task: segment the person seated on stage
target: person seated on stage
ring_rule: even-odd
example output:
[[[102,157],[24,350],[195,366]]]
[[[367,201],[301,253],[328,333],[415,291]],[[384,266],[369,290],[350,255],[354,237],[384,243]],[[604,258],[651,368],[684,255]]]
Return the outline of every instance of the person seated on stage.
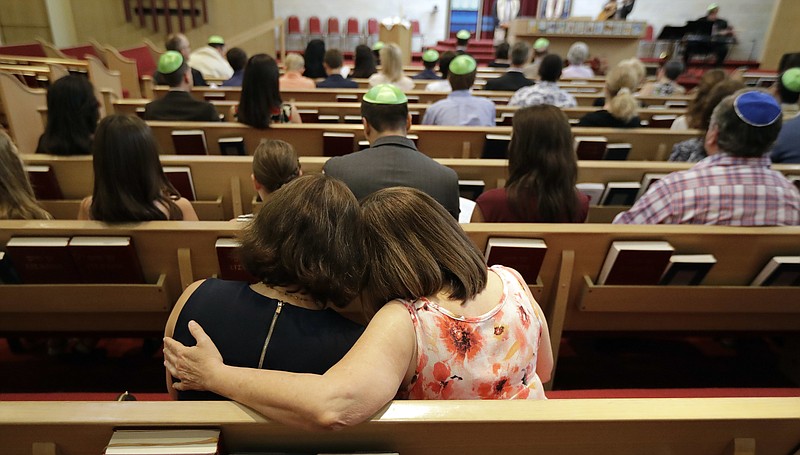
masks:
[[[508,43],[504,42],[499,44],[495,47],[495,59],[486,66],[497,68],[506,68],[510,67],[509,55],[510,47]]]
[[[640,126],[640,120],[638,116],[639,101],[633,95],[638,83],[638,75],[632,65],[626,64],[619,64],[606,76],[604,104],[603,109],[584,115],[580,120],[577,126],[620,128],[635,128]]]
[[[772,93],[781,104],[784,121],[789,120],[797,116],[799,111],[798,102],[800,98],[800,67],[788,69],[782,73],[772,87]]]
[[[586,43],[579,41],[572,44],[568,50],[567,57],[569,64],[563,71],[561,76],[562,78],[577,79],[584,79],[594,77],[594,72],[589,65],[585,64],[589,56],[589,48]]]
[[[27,173],[24,169],[23,164],[16,147],[6,132],[0,130],[0,220],[11,220],[52,219],[51,215],[41,207],[37,201]]]
[[[713,88],[718,84],[728,79],[728,75],[722,69],[712,69],[704,73],[701,77],[698,85],[688,93],[695,96],[688,102],[686,114],[682,115],[675,119],[670,129],[680,131],[692,128],[695,129],[699,125],[702,118],[704,118],[703,114],[704,102]]]
[[[239,402],[275,422],[311,429],[341,429],[370,419],[396,397],[404,399],[546,399],[542,384],[550,380],[553,361],[549,330],[542,311],[518,271],[498,265],[487,267],[484,257],[457,222],[432,198],[419,190],[395,187],[379,191],[362,201],[369,269],[365,293],[368,305],[377,310],[363,334],[346,356],[322,375],[288,373],[280,371],[236,368],[214,343],[227,336],[226,332],[208,335],[198,323],[189,323],[189,343],[196,340],[194,348],[165,337],[165,365],[175,381],[171,386],[179,391],[207,390]]]
[[[78,216],[79,220],[96,220],[108,223],[120,223],[159,220],[175,220],[198,221],[197,216],[191,203],[180,195],[164,174],[159,158],[159,147],[151,130],[142,120],[135,116],[111,115],[104,118],[99,124],[92,147],[94,178],[93,195],[82,199]]]
[[[208,40],[207,45],[196,50],[191,53],[189,59],[189,65],[198,70],[203,74],[204,78],[218,79],[227,80],[233,76],[234,71],[225,57],[225,43],[223,38],[218,35],[211,35]]]
[[[539,67],[543,59],[548,53],[550,41],[545,38],[539,38],[534,42],[533,49],[533,57],[531,62],[523,68],[523,72],[526,78],[533,80],[539,77]]]
[[[441,80],[440,76],[435,71],[435,67],[439,60],[439,52],[433,49],[428,49],[423,53],[422,58],[424,70],[418,74],[411,77],[411,79],[418,80]]]
[[[528,44],[523,41],[519,41],[512,46],[511,55],[511,65],[506,73],[499,77],[488,79],[483,90],[498,91],[516,91],[521,88],[533,85],[534,81],[527,79],[523,73],[523,65],[527,62],[530,52]]]
[[[404,91],[414,90],[415,85],[412,79],[403,74],[403,67],[402,52],[399,46],[394,43],[390,43],[383,46],[380,51],[380,56],[381,68],[379,72],[369,77],[369,83],[370,87],[374,87],[378,85],[387,84],[393,85]]]
[[[561,108],[573,107],[577,106],[577,101],[573,95],[565,91],[558,86],[558,81],[561,75],[563,63],[561,57],[556,54],[548,54],[543,60],[539,68],[540,81],[534,85],[523,87],[516,91],[508,103],[509,106],[520,106],[522,107],[543,104],[549,104]]]
[[[216,122],[220,121],[219,115],[214,105],[206,101],[197,99],[191,94],[192,82],[191,72],[182,55],[175,51],[167,51],[159,58],[158,71],[170,87],[169,91],[160,99],[155,100],[145,105],[144,120],[151,120]]]
[[[228,365],[239,367],[321,375],[342,359],[363,333],[364,327],[340,315],[336,310],[345,308],[358,296],[365,273],[366,255],[363,244],[363,222],[358,201],[343,183],[329,176],[319,174],[297,178],[271,196],[244,230],[239,251],[243,267],[260,281],[254,284],[211,278],[195,282],[186,289],[173,309],[165,329],[164,335],[189,346],[196,344],[189,323],[198,324],[214,339],[216,346]],[[167,386],[172,397],[181,400],[219,400],[225,397],[209,392],[181,390],[172,387],[172,378],[167,376]]]
[[[324,41],[320,39],[313,39],[308,42],[303,56],[305,63],[305,71],[303,72],[303,76],[313,79],[325,78],[327,75],[324,68],[323,61],[326,50]]]
[[[724,99],[715,109],[704,142],[709,156],[688,170],[675,172],[655,182],[631,209],[618,215],[613,223],[632,224],[704,224],[750,226],[800,225],[800,191],[778,171],[771,170],[768,154],[781,129],[782,117],[780,106],[772,96],[763,91],[750,90],[738,92]]]
[[[706,15],[695,22],[700,25],[705,24],[710,24],[711,35],[688,39],[686,45],[684,52],[684,64],[688,67],[691,62],[691,57],[696,54],[700,54],[711,53],[715,55],[715,66],[722,66],[729,51],[729,43],[735,43],[736,39],[735,32],[728,22],[718,16],[720,6],[716,3],[712,3],[708,6]]]
[[[175,51],[180,53],[184,59],[188,61],[191,51],[190,43],[187,37],[180,33],[169,35],[165,43],[165,47],[167,51]],[[190,66],[193,86],[199,87],[208,85],[200,71]],[[153,76],[154,80],[157,85],[168,85],[163,75],[158,71],[156,71]]]
[[[456,46],[455,51],[457,55],[465,54],[468,53],[468,44],[471,37],[471,33],[467,30],[462,29],[457,32],[456,37]]]
[[[559,108],[549,105],[539,105],[516,110],[508,155],[509,177],[504,188],[497,188],[482,193],[476,201],[477,205],[472,216],[472,222],[536,222],[543,223],[568,222],[583,223],[587,217],[589,198],[576,189],[577,177],[577,162],[570,125],[567,117]]]
[[[425,88],[426,91],[449,92],[452,90],[448,79],[449,71],[449,66],[452,61],[457,55],[454,51],[447,51],[441,54],[439,62],[439,71],[442,76],[442,80],[429,83]]]
[[[739,80],[727,79],[714,86],[710,93],[704,98],[702,110],[698,116],[698,122],[693,124],[695,129],[700,129],[702,133],[699,137],[690,139],[674,144],[671,155],[669,156],[668,161],[679,162],[697,162],[707,157],[707,152],[705,148],[705,136],[710,124],[712,115],[717,105],[724,99],[742,89],[745,88],[745,84]]]
[[[285,63],[285,72],[279,79],[279,87],[281,90],[286,89],[294,89],[307,90],[316,88],[316,84],[313,79],[303,76],[305,62],[301,55],[294,53],[286,54]]]
[[[358,88],[358,83],[354,81],[344,78],[341,73],[342,72],[343,58],[342,53],[337,49],[330,49],[325,52],[323,63],[327,76],[325,80],[321,81],[316,84],[316,88]]]
[[[472,96],[470,92],[474,83],[477,70],[477,63],[470,55],[459,55],[450,63],[448,79],[453,90],[446,98],[436,102],[426,109],[422,123],[426,125],[473,126],[495,126],[496,107],[494,103],[485,97]]]
[[[356,46],[354,54],[354,65],[352,71],[349,73],[348,78],[356,78],[367,79],[377,72],[376,63],[376,59],[370,48],[365,45],[361,44]]]
[[[87,77],[82,75],[68,75],[57,80],[48,88],[46,98],[48,111],[47,120],[44,133],[40,136],[37,147],[35,152],[56,155],[89,155],[92,140],[100,116],[99,107],[93,86]]]
[[[346,155],[332,158],[325,163],[323,170],[326,174],[344,181],[359,200],[380,189],[395,186],[406,186],[416,188],[431,195],[457,219],[460,211],[459,200],[458,177],[453,170],[435,161],[417,149],[414,142],[406,137],[411,124],[411,118],[408,112],[408,100],[405,94],[395,86],[385,84],[371,88],[364,96],[361,105],[362,122],[364,126],[364,134],[370,144],[370,148]]]
[[[245,68],[248,58],[246,52],[240,48],[234,47],[227,51],[226,57],[234,72],[232,77],[222,83],[222,86],[227,87],[240,87],[242,83]]]
[[[271,123],[303,123],[295,107],[291,104],[282,102],[279,87],[279,71],[276,61],[270,56],[266,54],[256,54],[250,58],[246,67],[239,104],[234,110],[234,115],[239,122],[255,128],[263,129],[268,128]]]
[[[643,85],[639,92],[639,96],[663,96],[682,95],[686,92],[685,88],[676,82],[677,78],[684,72],[684,64],[678,60],[670,60],[659,68],[656,82],[648,82]]]

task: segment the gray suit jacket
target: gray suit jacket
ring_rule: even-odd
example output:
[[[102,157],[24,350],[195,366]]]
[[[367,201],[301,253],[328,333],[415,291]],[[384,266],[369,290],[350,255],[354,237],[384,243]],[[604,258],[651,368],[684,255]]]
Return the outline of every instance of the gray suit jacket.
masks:
[[[399,186],[416,188],[426,193],[438,201],[450,213],[458,220],[459,210],[459,197],[458,178],[455,171],[438,163],[417,150],[412,140],[399,136],[388,136],[378,139],[370,148],[343,156],[329,159],[323,169],[326,174],[344,181],[359,200],[380,189]]]

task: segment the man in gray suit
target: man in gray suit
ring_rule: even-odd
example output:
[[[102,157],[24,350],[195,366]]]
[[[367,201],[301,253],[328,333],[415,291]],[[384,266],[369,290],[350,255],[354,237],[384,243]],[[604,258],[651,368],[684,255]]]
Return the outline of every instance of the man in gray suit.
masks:
[[[326,174],[344,181],[359,200],[380,189],[400,186],[416,188],[426,193],[435,199],[458,220],[459,212],[459,197],[458,178],[455,171],[440,164],[418,151],[413,141],[405,137],[412,121],[408,111],[408,101],[404,93],[392,85],[382,84],[372,88],[363,97],[361,106],[362,120],[366,137],[372,147],[364,150],[328,160],[323,169]]]

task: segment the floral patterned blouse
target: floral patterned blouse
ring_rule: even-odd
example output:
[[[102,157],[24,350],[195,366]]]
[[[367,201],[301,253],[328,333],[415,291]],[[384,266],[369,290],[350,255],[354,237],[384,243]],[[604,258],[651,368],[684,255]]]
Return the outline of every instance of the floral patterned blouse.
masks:
[[[398,393],[398,398],[413,399],[545,399],[542,383],[536,372],[537,355],[544,317],[528,297],[517,271],[494,265],[491,269],[502,279],[504,290],[498,305],[487,313],[478,317],[464,317],[453,313],[424,298],[411,302],[403,302],[410,313],[416,334],[418,363],[410,385]]]

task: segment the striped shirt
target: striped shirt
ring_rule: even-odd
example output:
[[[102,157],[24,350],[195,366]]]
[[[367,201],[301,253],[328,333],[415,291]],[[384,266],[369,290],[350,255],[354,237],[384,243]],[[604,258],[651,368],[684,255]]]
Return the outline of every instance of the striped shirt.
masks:
[[[769,169],[770,161],[766,156],[755,158],[733,157],[722,152],[704,159],[689,170],[675,172],[653,184],[646,194],[639,199],[631,209],[618,215],[613,222],[619,224],[697,224],[755,226],[800,225],[800,191],[780,173]]]

